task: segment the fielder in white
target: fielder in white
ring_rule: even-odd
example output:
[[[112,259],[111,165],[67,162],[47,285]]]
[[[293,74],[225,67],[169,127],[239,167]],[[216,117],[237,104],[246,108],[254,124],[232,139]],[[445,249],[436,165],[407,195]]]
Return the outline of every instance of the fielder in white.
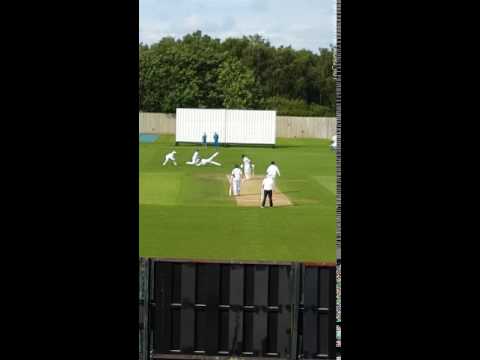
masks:
[[[267,176],[271,177],[274,181],[277,175],[280,176],[280,172],[278,166],[276,165],[274,161],[273,160],[267,169],[266,172]]]
[[[208,164],[212,164],[217,166],[221,166],[221,164],[217,162],[213,161],[213,159],[220,153],[216,152],[211,157],[206,159],[202,159],[197,162],[196,166],[204,166]]]
[[[240,186],[241,182],[242,172],[238,165],[235,165],[235,167],[232,171],[231,176],[232,188],[233,194],[234,196],[238,196],[240,193]]]
[[[195,165],[199,163],[200,162],[200,158],[198,148],[194,153],[191,161],[187,161],[186,164],[191,165]]]
[[[170,153],[169,153],[165,156],[165,160],[162,165],[165,166],[171,160],[176,167],[177,165],[175,157],[176,152],[175,150]]]
[[[249,159],[246,155],[242,155],[242,160],[243,164],[241,166],[242,170],[243,169],[245,177],[247,180],[251,178],[252,174],[252,170],[253,166],[251,159]]]
[[[334,150],[335,151],[337,147],[337,137],[335,134],[332,138],[332,142],[330,146],[332,150]]]

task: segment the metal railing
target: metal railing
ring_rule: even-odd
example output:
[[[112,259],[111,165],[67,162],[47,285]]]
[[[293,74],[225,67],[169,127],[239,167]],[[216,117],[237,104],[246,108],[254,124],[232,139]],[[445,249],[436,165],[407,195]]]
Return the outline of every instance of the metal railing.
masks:
[[[336,339],[335,335],[336,315],[335,301],[336,285],[335,266],[295,263],[195,262],[153,259],[141,259],[141,280],[139,329],[140,333],[140,359],[198,359],[238,357],[291,359],[312,358],[334,359],[336,355]]]

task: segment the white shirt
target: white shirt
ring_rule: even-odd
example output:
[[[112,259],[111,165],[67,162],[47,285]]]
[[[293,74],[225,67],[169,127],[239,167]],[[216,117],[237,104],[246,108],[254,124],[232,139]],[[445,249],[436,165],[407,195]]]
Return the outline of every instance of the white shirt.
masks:
[[[335,146],[336,148],[337,142],[337,137],[335,134],[332,138],[332,143],[333,141],[332,146]]]
[[[272,164],[267,168],[267,173],[270,177],[275,178],[277,175],[277,173],[279,177],[280,175],[279,169],[276,165]]]
[[[175,160],[175,154],[176,153],[172,152],[166,155],[166,159]]]
[[[248,169],[249,167],[250,169],[251,161],[248,157],[244,157],[243,160],[244,167]]]
[[[235,180],[240,180],[241,178],[242,171],[238,168],[236,168],[231,172],[233,173],[231,173]]]
[[[274,181],[273,180],[271,177],[267,177],[263,180],[262,185],[263,189],[266,190],[273,190]]]

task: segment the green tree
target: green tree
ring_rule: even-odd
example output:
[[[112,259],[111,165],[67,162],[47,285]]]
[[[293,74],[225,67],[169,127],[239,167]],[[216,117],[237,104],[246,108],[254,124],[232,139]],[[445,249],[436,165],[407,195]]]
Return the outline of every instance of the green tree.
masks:
[[[332,49],[319,49],[318,54],[308,50],[294,50],[289,46],[276,48],[260,35],[244,36],[240,38],[228,38],[222,42],[198,31],[177,40],[171,37],[165,37],[150,46],[139,44],[139,101],[141,111],[174,112],[177,107],[199,107],[216,108],[221,107],[262,109],[268,106],[277,108],[290,115],[334,114],[336,85],[332,69],[334,58]]]
[[[140,55],[140,102],[142,111],[174,112],[177,107],[217,107],[221,104],[216,89],[216,84],[218,76],[218,69],[225,57],[224,53],[219,50],[219,41],[202,35],[200,31],[186,36],[180,41],[176,41],[172,38],[164,38],[159,42],[152,45],[149,49],[141,48]]]
[[[227,58],[221,65],[219,69],[218,83],[217,84],[222,104],[226,108],[233,108],[242,109],[255,108],[260,99],[256,98],[257,92],[257,86],[253,72],[253,71],[242,65],[238,60],[231,58]]]
[[[318,74],[319,92],[319,104],[327,106],[331,108],[331,109],[335,109],[336,105],[336,81],[333,75],[333,62],[334,58],[333,53],[333,46],[329,49],[319,49],[320,54],[319,56],[319,60],[316,67],[316,73]]]

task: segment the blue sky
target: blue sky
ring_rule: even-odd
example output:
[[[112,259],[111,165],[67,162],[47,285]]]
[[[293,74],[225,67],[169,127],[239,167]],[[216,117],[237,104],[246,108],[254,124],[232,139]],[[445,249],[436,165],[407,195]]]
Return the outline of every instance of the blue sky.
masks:
[[[166,36],[180,38],[187,34],[198,30],[215,38],[238,37],[245,35],[252,35],[257,33],[268,39],[274,47],[291,45],[294,49],[307,49],[317,52],[319,47],[328,47],[336,42],[336,0],[139,0],[140,6],[140,42],[151,44]]]

